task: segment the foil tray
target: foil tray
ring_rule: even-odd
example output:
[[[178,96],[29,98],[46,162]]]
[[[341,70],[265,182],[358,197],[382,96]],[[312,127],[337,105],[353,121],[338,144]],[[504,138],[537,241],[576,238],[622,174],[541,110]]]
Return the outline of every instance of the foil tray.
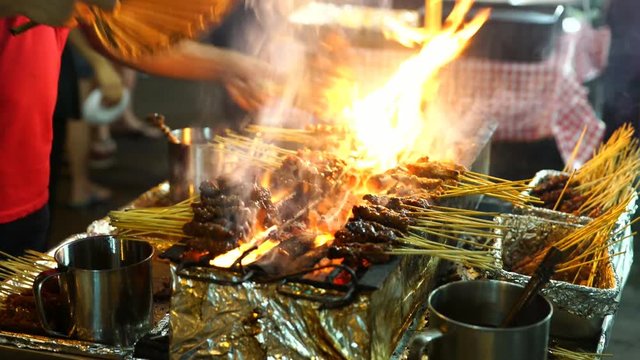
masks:
[[[626,251],[623,255],[612,257],[611,262],[615,278],[615,287],[610,289],[601,289],[571,284],[566,282],[552,280],[542,292],[554,305],[554,313],[551,326],[551,336],[561,342],[569,344],[589,344],[592,351],[603,352],[609,342],[612,323],[618,307],[625,282],[628,277],[633,259],[631,229],[627,228],[624,233],[618,235],[620,242],[610,248],[610,253]],[[583,225],[562,223],[558,221],[539,218],[528,215],[509,215],[500,215],[496,220],[498,224],[507,225],[507,230],[500,234],[502,252],[500,261],[509,261],[520,258],[520,255],[530,251],[540,239],[548,240]],[[490,277],[525,285],[531,277],[504,270],[503,266],[501,271],[493,273]]]
[[[248,282],[233,286],[211,283],[207,278],[222,278],[230,276],[227,271],[199,268],[173,272],[174,293],[171,306],[171,340],[170,351],[172,359],[191,358],[236,359],[386,359],[390,358],[435,283],[439,259],[422,256],[397,258],[396,264],[376,290],[361,291],[353,302],[337,309],[321,309],[315,302],[293,298],[278,292],[278,284],[260,284]],[[302,287],[297,290],[304,293],[321,291],[313,287]]]

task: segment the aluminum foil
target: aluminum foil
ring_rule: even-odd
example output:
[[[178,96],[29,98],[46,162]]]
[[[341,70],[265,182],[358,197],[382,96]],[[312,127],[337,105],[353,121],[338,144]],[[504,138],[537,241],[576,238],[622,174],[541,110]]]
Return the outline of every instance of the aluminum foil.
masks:
[[[531,277],[504,270],[527,255],[531,254],[557,239],[560,239],[575,229],[579,225],[562,223],[525,215],[501,215],[495,221],[500,225],[505,226],[507,230],[497,229],[502,241],[502,258],[503,266],[496,276],[501,279],[525,285]],[[619,276],[615,273],[615,287],[611,289],[601,289],[577,285],[561,281],[552,280],[543,291],[544,295],[557,307],[577,316],[585,318],[602,318],[607,315],[616,313],[621,287]]]
[[[236,286],[214,284],[206,280],[195,280],[188,276],[211,277],[230,277],[229,273],[212,269],[192,269],[178,273],[173,269],[173,294],[171,308],[171,359],[199,358],[232,359],[389,359],[405,330],[433,287],[438,259],[421,256],[401,257],[396,265],[388,274],[377,290],[360,292],[354,302],[337,309],[321,309],[316,302],[292,298],[277,291],[278,285],[246,282]],[[320,289],[301,284],[296,290],[303,293],[317,293]]]
[[[20,333],[0,330],[0,345],[12,346],[20,349],[86,356],[90,358],[104,358],[133,359],[134,347],[126,348],[70,339]],[[154,303],[154,326],[149,334],[161,336],[169,333],[169,324],[168,305],[161,303]],[[52,256],[58,248],[68,243],[95,234],[79,233],[71,236],[64,240],[56,247],[50,250],[48,254]],[[4,301],[1,297],[0,301]]]

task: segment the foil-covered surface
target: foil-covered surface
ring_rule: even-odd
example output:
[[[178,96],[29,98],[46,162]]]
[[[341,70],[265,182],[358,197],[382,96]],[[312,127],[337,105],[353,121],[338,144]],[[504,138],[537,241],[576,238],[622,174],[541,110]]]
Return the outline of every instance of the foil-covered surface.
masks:
[[[41,335],[36,335],[0,330],[0,345],[11,346],[21,349],[36,351],[50,352],[62,354],[77,355],[93,358],[118,359],[133,359],[134,347],[122,347],[65,338],[60,338]],[[169,316],[168,312],[169,308],[167,304],[160,302],[154,302],[153,315],[154,326],[149,333],[150,335],[161,336],[169,335]],[[58,248],[70,242],[90,236],[90,234],[85,233],[81,233],[70,236],[62,242],[55,248],[49,251],[48,254],[53,255]],[[159,264],[154,262],[154,274],[158,269]],[[0,302],[5,301],[1,297]]]
[[[173,293],[171,307],[171,340],[170,351],[172,359],[198,358],[231,359],[389,359],[404,332],[434,285],[438,259],[422,256],[409,256],[398,259],[396,266],[392,267],[376,290],[361,290],[353,302],[336,309],[322,309],[318,303],[291,297],[278,291],[280,284],[245,282],[238,285],[219,285],[207,279],[218,278],[228,279],[232,275],[224,270],[197,268],[179,271],[172,267],[173,281]],[[323,293],[321,289],[308,285],[296,285],[295,291],[299,293]]]
[[[120,208],[119,210],[167,206],[171,205],[171,201],[169,195],[170,188],[169,183],[165,181],[147,191],[131,202]],[[86,232],[90,235],[112,235],[116,229],[111,226],[108,216],[94,221],[89,225]]]

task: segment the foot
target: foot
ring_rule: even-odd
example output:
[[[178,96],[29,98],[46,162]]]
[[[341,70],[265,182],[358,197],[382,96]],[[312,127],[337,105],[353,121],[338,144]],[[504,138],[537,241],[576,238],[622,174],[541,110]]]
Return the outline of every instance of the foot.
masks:
[[[110,138],[104,140],[98,141],[92,144],[89,156],[89,167],[93,169],[105,169],[110,167],[114,165],[116,161],[116,156],[117,146],[114,140]]]
[[[110,190],[101,186],[91,183],[90,183],[85,186],[81,186],[72,190],[71,199],[68,205],[72,208],[81,209],[89,208],[106,202],[111,199],[112,195]]]

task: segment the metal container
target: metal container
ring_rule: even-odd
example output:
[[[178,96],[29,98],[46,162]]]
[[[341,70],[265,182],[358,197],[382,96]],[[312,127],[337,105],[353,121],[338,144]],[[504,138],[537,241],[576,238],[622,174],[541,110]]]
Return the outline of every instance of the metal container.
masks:
[[[212,128],[206,128],[191,127],[173,130],[172,134],[181,142],[169,144],[169,164],[170,172],[169,176],[170,190],[170,197],[175,203],[184,200],[197,193],[198,186],[203,181],[210,179],[220,172],[219,168],[220,164],[219,158],[220,154],[215,148],[213,141],[215,134]]]
[[[489,280],[475,280],[455,282],[440,287],[432,292],[428,299],[428,307],[430,314],[430,329],[417,334],[410,346],[409,360],[420,360],[427,344],[432,343],[429,360],[460,360],[473,359],[496,360],[546,360],[550,322],[553,311],[551,303],[538,294],[519,317],[515,327],[503,328],[498,327],[523,292],[524,287],[506,282]]]
[[[154,250],[152,246],[146,242],[122,240],[109,236],[97,236],[80,239],[67,244],[56,251],[54,257],[58,265],[58,269],[40,274],[35,280],[33,286],[37,310],[44,330],[49,334],[65,337],[73,337],[83,340],[125,347],[133,346],[135,342],[151,330],[153,297],[151,269],[151,261]],[[44,304],[41,294],[44,283],[52,277],[58,277],[62,295],[68,299],[72,327],[65,333],[60,333],[51,327],[44,309]]]

